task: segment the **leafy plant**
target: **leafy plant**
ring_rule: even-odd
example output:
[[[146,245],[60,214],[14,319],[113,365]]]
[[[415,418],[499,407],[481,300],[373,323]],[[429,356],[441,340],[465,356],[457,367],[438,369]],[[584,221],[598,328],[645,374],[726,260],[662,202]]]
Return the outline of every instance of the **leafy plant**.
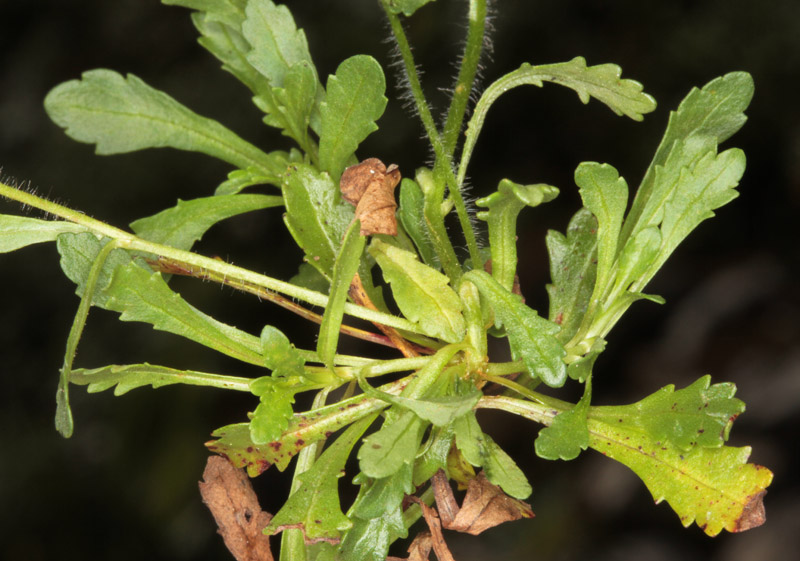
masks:
[[[521,185],[508,178],[471,210],[462,194],[473,149],[492,103],[513,87],[551,82],[574,90],[584,104],[594,97],[617,114],[640,121],[656,102],[614,64],[588,65],[581,56],[565,63],[522,66],[486,87],[463,126],[486,31],[486,0],[470,0],[467,39],[448,110],[438,127],[421,87],[402,21],[431,0],[380,0],[401,57],[408,89],[434,154],[433,163],[402,179],[398,167],[355,155],[364,139],[374,132],[387,103],[383,68],[369,55],[350,56],[323,82],[311,59],[306,38],[287,8],[267,0],[162,0],[191,9],[202,45],[248,88],[266,123],[290,138],[288,150],[262,151],[219,123],[199,115],[135,77],[100,68],[54,88],[44,101],[48,114],[71,138],[96,145],[97,154],[114,154],[161,146],[196,151],[224,160],[234,168],[212,193],[133,222],[127,232],[3,182],[0,195],[49,214],[49,219],[0,214],[0,248],[4,253],[37,243],[56,241],[64,274],[76,284],[81,301],[71,329],[56,395],[56,429],[67,438],[73,431],[69,384],[87,386],[89,393],[114,388],[115,396],[146,385],[191,384],[252,393],[254,409],[237,423],[217,429],[207,447],[253,476],[294,465],[293,488],[283,507],[254,530],[281,536],[280,559],[385,560],[390,546],[423,517],[430,529],[413,539],[409,559],[450,558],[440,528],[476,533],[508,520],[533,516],[527,500],[533,490],[523,472],[480,426],[475,412],[496,408],[543,425],[533,444],[541,459],[572,460],[589,447],[631,468],[659,502],[666,499],[686,527],[695,522],[709,535],[752,528],[764,522],[763,497],[772,472],[747,461],[750,450],[725,445],[734,420],[745,410],[732,385],[703,377],[682,390],[670,385],[632,405],[592,406],[593,367],[612,329],[635,300],[664,301],[643,291],[681,241],[718,208],[733,199],[746,162],[742,150],[718,147],[742,126],[754,86],[748,73],[732,72],[691,91],[671,115],[663,138],[630,205],[627,181],[611,165],[584,161],[574,173],[582,204],[565,231],[547,234],[551,279],[547,317],[525,305],[515,281],[517,267],[516,230],[520,212],[555,199],[560,189],[546,184]],[[74,368],[75,351],[92,305],[119,313],[122,321],[144,322],[266,370],[255,379],[148,364]],[[306,256],[295,277],[286,282],[192,252],[193,244],[220,220],[282,206],[286,227]],[[192,306],[169,286],[173,274],[225,284],[280,305],[319,325],[316,349],[297,349],[277,326],[266,325],[258,336],[223,323]],[[381,360],[337,353],[342,333],[396,349],[403,357]],[[264,544],[203,491],[225,538],[248,534],[263,556]],[[357,499],[343,512],[337,483],[353,451],[358,461]],[[514,360],[500,363],[488,356],[487,337],[507,338]],[[550,395],[567,383],[584,385],[583,397],[574,404]],[[295,412],[295,396],[315,391],[312,408]],[[214,484],[242,487],[217,464]],[[468,490],[460,508],[455,501],[449,480]],[[344,318],[369,321],[377,331],[353,327]],[[376,266],[385,282],[373,281]],[[249,555],[231,547],[238,559]]]

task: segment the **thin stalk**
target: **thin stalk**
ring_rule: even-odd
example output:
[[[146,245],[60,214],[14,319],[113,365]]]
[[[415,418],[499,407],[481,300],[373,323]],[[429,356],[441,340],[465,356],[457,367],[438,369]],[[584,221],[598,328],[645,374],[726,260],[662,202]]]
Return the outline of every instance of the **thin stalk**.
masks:
[[[187,269],[197,268],[206,270],[209,275],[217,275],[227,282],[240,282],[254,285],[286,295],[316,306],[325,307],[328,302],[328,297],[321,293],[307,289],[218,260],[187,251],[147,241],[78,212],[7,185],[0,183],[0,195],[28,206],[42,210],[52,215],[83,226],[94,233],[117,240],[120,248],[164,257]],[[417,325],[403,318],[361,307],[350,303],[346,303],[344,313],[369,321],[408,331],[417,334],[422,334]]]
[[[423,92],[409,42],[398,16],[392,13],[384,1],[383,5],[403,61],[410,90],[424,128],[435,153],[437,163],[434,170],[437,174],[437,180],[446,182],[455,205],[459,220],[473,263],[483,266],[478,249],[476,236],[452,168],[452,159],[445,148]],[[444,218],[439,210],[441,201],[435,202],[425,214],[431,233],[431,241],[446,273],[455,284],[460,279],[461,271],[457,258],[444,226]]]

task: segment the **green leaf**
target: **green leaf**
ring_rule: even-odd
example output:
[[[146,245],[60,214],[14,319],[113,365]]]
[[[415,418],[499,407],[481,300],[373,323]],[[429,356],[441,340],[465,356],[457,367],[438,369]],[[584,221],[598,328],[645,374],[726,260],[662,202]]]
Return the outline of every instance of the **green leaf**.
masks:
[[[63,221],[42,220],[33,218],[10,215],[0,214],[0,253],[10,252],[32,244],[55,241],[61,233],[77,233],[87,231],[84,226]]]
[[[305,372],[304,369],[304,361],[301,355],[282,332],[273,326],[267,325],[262,330],[260,337],[260,344],[263,355],[264,366],[273,371],[273,376],[303,376]]]
[[[762,466],[746,463],[750,453],[750,447],[736,448],[724,446],[715,448],[697,446],[687,452],[664,440],[656,440],[647,431],[626,422],[618,422],[603,415],[602,419],[594,419],[594,407],[589,420],[590,446],[603,454],[620,462],[632,469],[645,483],[657,503],[666,500],[678,515],[683,525],[688,526],[695,521],[709,536],[716,536],[723,528],[734,533],[763,523],[763,496],[772,479],[772,473]]]
[[[246,7],[246,18],[242,25],[242,33],[253,49],[247,55],[247,61],[263,75],[273,87],[282,88],[287,74],[295,64],[305,62],[313,66],[304,32],[296,27],[293,17],[285,5],[275,5],[271,0],[248,0]]]
[[[259,97],[255,98],[258,106],[269,113],[263,118],[266,124],[284,129],[284,133],[297,141],[304,151],[310,152],[314,150],[308,134],[308,129],[311,122],[311,116],[318,98],[321,87],[315,69],[310,62],[302,61],[291,66],[285,77],[283,87],[273,87],[271,99]]]
[[[267,155],[273,160],[275,172],[270,175],[266,175],[261,171],[254,168],[249,168],[245,170],[234,170],[227,175],[228,179],[222,182],[213,193],[220,196],[237,194],[244,189],[251,186],[269,184],[280,187],[283,181],[283,175],[290,162],[293,155],[282,151],[273,151]]]
[[[352,528],[347,531],[339,548],[339,554],[337,559],[351,561],[385,561],[391,544],[398,539],[408,537],[408,531],[405,526],[401,509],[390,509],[378,517],[368,519],[354,518]]]
[[[321,122],[319,152],[320,167],[338,182],[339,177],[357,148],[366,137],[377,129],[376,120],[382,115],[388,101],[384,95],[385,89],[385,77],[380,64],[373,58],[367,55],[355,55],[341,63],[335,74],[328,78],[326,99],[320,106]]]
[[[538,456],[550,460],[570,460],[574,459],[589,446],[590,440],[587,419],[591,398],[591,377],[587,378],[584,396],[573,408],[556,415],[551,425],[541,429],[535,443],[535,451]]]
[[[413,465],[421,440],[424,429],[427,424],[411,411],[406,411],[401,413],[388,416],[380,430],[367,437],[358,452],[359,468],[368,476],[374,478],[381,478],[390,476],[402,468],[404,464]]]
[[[439,427],[449,425],[457,418],[470,412],[483,394],[477,390],[466,395],[453,395],[434,397],[427,399],[411,399],[400,396],[393,396],[389,394],[382,394],[381,398],[400,407],[414,412],[419,418]]]
[[[493,277],[484,271],[472,270],[464,276],[476,285],[481,293],[493,307],[497,324],[505,327],[512,353],[522,359],[528,372],[533,376],[540,378],[544,383],[552,387],[561,387],[566,380],[566,366],[562,360],[566,352],[556,336],[559,330],[558,325],[542,318],[533,310],[522,303],[518,297],[502,287]]]
[[[550,268],[552,283],[546,286],[550,302],[549,311],[549,319],[562,327],[556,337],[564,344],[570,341],[577,331],[588,308],[595,284],[597,265],[596,251],[597,241],[597,220],[587,209],[581,209],[572,218],[567,229],[566,236],[556,231],[550,230],[547,235],[546,240],[550,261]]]
[[[468,462],[477,467],[483,467],[490,482],[502,488],[504,492],[515,498],[524,499],[532,494],[532,489],[524,474],[511,458],[487,435],[481,429],[474,412],[455,419],[454,426],[456,445]]]
[[[676,112],[671,112],[666,132],[638,190],[628,215],[623,231],[623,240],[640,229],[659,223],[658,214],[669,194],[665,186],[670,182],[662,182],[661,188],[657,184],[658,175],[664,172],[663,167],[674,168],[673,174],[679,173],[682,167],[702,156],[716,145],[726,140],[742,127],[746,119],[744,112],[753,96],[753,81],[750,75],[744,72],[733,72],[713,80],[700,89],[695,88],[684,98]],[[707,138],[708,144],[697,142]]]
[[[350,519],[341,512],[339,501],[338,478],[342,476],[345,465],[352,448],[374,419],[374,415],[352,425],[326,449],[309,470],[297,476],[301,486],[292,493],[284,505],[272,519],[264,531],[269,536],[289,528],[302,528],[307,543],[324,541],[337,544],[342,531],[349,529],[352,525]]]
[[[330,287],[330,280],[326,279],[317,269],[308,263],[305,262],[300,264],[297,274],[290,278],[289,282],[294,285],[316,291],[325,294],[329,293]]]
[[[250,422],[250,433],[253,444],[262,445],[278,440],[287,428],[294,412],[292,406],[295,400],[295,390],[286,387],[275,379],[270,377],[263,377],[254,381],[251,387],[253,393],[259,396],[260,402],[253,413]]]
[[[366,241],[366,237],[360,235],[360,223],[359,219],[354,219],[347,231],[343,240],[333,268],[330,296],[323,317],[319,332],[317,344],[317,353],[321,361],[332,370],[334,363],[334,357],[337,349],[340,329],[344,313],[344,305],[347,299],[350,286],[359,266]]]
[[[168,147],[204,153],[244,169],[252,167],[269,173],[271,166],[270,157],[214,120],[202,117],[188,109],[166,94],[149,86],[136,76],[129,74],[126,78],[111,70],[99,69],[83,73],[81,80],[73,80],[60,84],[50,91],[45,99],[45,109],[52,120],[66,130],[67,134],[77,141],[96,144],[96,152],[103,155],[129,152],[146,148]]]
[[[626,243],[619,257],[619,267],[617,271],[614,289],[616,293],[626,290],[630,285],[640,279],[658,256],[662,241],[661,231],[656,227],[648,227],[640,231]]]
[[[455,434],[453,424],[444,427],[432,430],[427,443],[423,444],[424,452],[417,457],[414,467],[413,474],[413,486],[420,486],[432,478],[439,469],[447,469],[448,463],[448,457],[452,448]]]
[[[389,11],[394,14],[402,13],[406,16],[412,16],[418,9],[435,0],[383,0],[384,3]]]
[[[556,188],[546,184],[521,185],[504,178],[499,184],[497,192],[476,201],[476,205],[489,210],[477,213],[478,218],[488,222],[492,264],[492,275],[507,291],[512,289],[517,266],[517,253],[516,244],[518,215],[525,206],[535,207],[543,203],[553,200],[560,191]]]
[[[354,483],[361,483],[361,478],[366,480],[362,485],[362,489],[351,510],[353,516],[364,519],[378,518],[384,513],[394,509],[400,509],[405,495],[410,495],[414,493],[415,487],[412,481],[413,469],[410,464],[403,464],[400,470],[390,476],[379,479],[368,479],[361,474],[355,478]]]
[[[139,321],[151,324],[156,329],[180,335],[227,355],[249,363],[261,366],[263,362],[258,338],[216,320],[196,309],[171,290],[159,273],[155,273],[130,260],[126,252],[114,249],[106,260],[99,276],[93,303],[103,308],[118,312],[122,321]],[[78,284],[78,293],[81,294],[89,268],[103,245],[91,234],[62,234],[58,240],[57,247],[62,256],[61,265],[68,277]]]
[[[370,245],[369,252],[376,259],[386,281],[391,284],[393,295],[398,306],[405,317],[418,324],[425,334],[451,342],[457,342],[463,339],[466,327],[462,313],[462,305],[458,296],[450,286],[448,277],[420,262],[415,254],[374,239]]]
[[[424,263],[436,269],[441,269],[439,261],[429,237],[429,233],[423,217],[425,198],[419,185],[413,180],[409,178],[403,178],[400,185],[399,204],[397,215],[404,229],[412,239]]]
[[[597,261],[596,286],[593,296],[598,299],[606,291],[611,280],[611,273],[617,254],[619,235],[627,203],[628,189],[625,181],[611,165],[588,162],[584,162],[575,170],[575,182],[579,187],[584,206],[594,214],[598,221],[597,240]]]
[[[354,216],[354,210],[352,206],[340,200],[336,186],[327,173],[319,173],[311,166],[303,164],[295,164],[290,167],[284,183],[283,191],[286,208],[285,222],[294,239],[305,252],[308,262],[327,278],[331,278],[333,267],[342,239]]]
[[[183,384],[236,390],[241,391],[248,391],[250,379],[189,370],[183,370],[154,365],[146,364],[116,365],[110,365],[93,369],[75,369],[70,372],[69,381],[74,384],[87,386],[87,393],[93,393],[100,392],[113,387],[115,396],[120,396],[133,389],[150,385],[155,388],[176,384]]]
[[[592,416],[609,424],[617,423],[626,427],[634,427],[646,431],[652,441],[668,441],[682,451],[687,451],[696,446],[711,448],[720,447],[727,439],[734,420],[746,408],[742,401],[733,397],[737,387],[729,382],[710,385],[710,375],[705,375],[686,388],[676,391],[673,384],[666,386],[636,404],[624,406],[593,407]]]
[[[283,205],[283,199],[279,196],[255,195],[222,195],[202,198],[185,201],[179,200],[176,206],[165,210],[155,215],[134,221],[130,225],[134,232],[140,237],[150,241],[188,251],[203,235],[213,225],[225,219],[244,213]]]

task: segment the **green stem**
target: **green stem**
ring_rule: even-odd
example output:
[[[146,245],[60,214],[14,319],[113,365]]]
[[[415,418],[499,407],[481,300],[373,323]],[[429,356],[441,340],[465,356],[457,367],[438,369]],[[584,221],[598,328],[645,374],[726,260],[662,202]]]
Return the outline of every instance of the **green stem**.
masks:
[[[97,234],[117,240],[118,247],[129,250],[142,252],[168,258],[188,267],[196,267],[225,278],[228,283],[237,282],[248,283],[260,286],[265,289],[281,293],[313,305],[324,307],[328,305],[328,296],[312,290],[302,288],[219,260],[206,257],[187,251],[147,241],[78,212],[7,185],[0,183],[0,195],[74,223],[82,225]],[[352,316],[418,334],[422,334],[417,325],[405,319],[352,304],[346,302],[344,312]]]
[[[480,255],[475,234],[453,171],[452,160],[443,143],[421,86],[410,45],[398,16],[389,10],[387,4],[383,2],[383,7],[388,19],[403,61],[410,90],[423,125],[436,157],[435,174],[437,182],[444,180],[450,191],[473,263],[482,266]],[[426,197],[426,206],[425,217],[431,232],[431,241],[446,273],[456,285],[460,278],[461,270],[454,249],[447,236],[440,204],[441,200],[429,204]]]

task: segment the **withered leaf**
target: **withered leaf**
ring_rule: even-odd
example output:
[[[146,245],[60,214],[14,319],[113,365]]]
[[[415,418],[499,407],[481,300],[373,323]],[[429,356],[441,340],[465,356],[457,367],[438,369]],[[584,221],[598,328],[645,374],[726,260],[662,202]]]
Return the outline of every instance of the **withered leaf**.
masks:
[[[462,506],[458,507],[446,475],[441,469],[432,479],[434,493],[442,525],[446,529],[477,535],[488,529],[503,523],[524,518],[532,518],[534,514],[529,504],[508,496],[497,486],[488,481],[483,471],[470,481]]]
[[[394,195],[394,190],[402,178],[397,165],[392,164],[387,167],[378,158],[369,158],[356,165],[346,168],[342,174],[340,181],[340,189],[344,200],[356,206],[355,217],[359,219],[361,224],[360,232],[362,236],[373,234],[385,234],[393,236],[397,236],[397,219],[395,213],[397,206]]]
[[[223,538],[225,545],[237,561],[273,561],[268,537],[261,532],[272,518],[269,513],[262,511],[250,482],[243,469],[237,469],[228,459],[215,455],[209,457],[199,487],[203,501],[212,513],[217,524],[219,533]]]
[[[768,491],[764,490],[752,496],[745,506],[738,520],[736,521],[735,532],[742,532],[760,526],[766,522],[766,517],[763,499]]]
[[[409,554],[409,558],[392,557],[394,556],[387,557],[386,561],[429,561],[429,555],[432,548],[432,537],[430,532],[421,532],[417,534],[407,550]]]
[[[455,561],[455,560],[444,539],[442,532],[442,524],[438,514],[434,508],[430,507],[416,497],[410,498],[419,505],[422,511],[425,520],[430,530],[431,542],[431,546],[439,561]]]

